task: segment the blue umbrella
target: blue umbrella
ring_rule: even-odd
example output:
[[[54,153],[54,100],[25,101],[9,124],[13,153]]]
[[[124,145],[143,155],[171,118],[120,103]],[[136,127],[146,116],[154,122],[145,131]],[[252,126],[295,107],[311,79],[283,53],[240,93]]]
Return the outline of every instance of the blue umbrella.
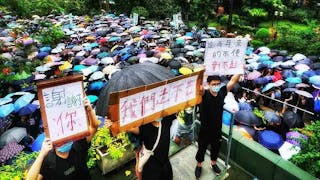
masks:
[[[87,97],[92,105],[94,103],[98,100],[98,97],[94,95],[88,95]]]
[[[113,42],[120,41],[122,39],[120,37],[114,36],[108,39],[109,42]]]
[[[255,84],[265,84],[269,82],[269,80],[265,77],[261,77],[257,78],[253,80]]]
[[[260,144],[267,148],[272,150],[276,150],[280,148],[283,143],[284,143],[282,138],[281,135],[280,135],[273,131],[269,130],[265,130],[260,133],[259,132],[258,140]]]
[[[12,112],[14,111],[14,106],[11,102],[10,104],[8,104],[0,106],[0,118],[6,117],[8,115]]]
[[[40,47],[40,52],[50,52],[51,51],[51,47],[46,46],[41,48]]]
[[[33,94],[29,93],[31,94],[26,94],[18,98],[14,103],[15,112],[18,112],[22,107],[26,106],[34,99],[35,95],[36,94]]]
[[[237,105],[239,105],[239,110],[253,110],[253,109],[252,105],[246,102],[241,102]]]
[[[297,84],[302,82],[301,78],[299,77],[289,77],[285,79],[287,82]]]
[[[89,85],[89,90],[98,90],[102,89],[105,85],[105,83],[101,81],[96,81],[92,83]]]
[[[97,58],[101,59],[107,57],[109,54],[106,52],[102,52],[98,54],[97,57]]]
[[[31,150],[34,151],[40,151],[42,146],[42,144],[45,138],[45,134],[44,133],[40,133],[42,134],[39,134],[32,144],[31,146]]]
[[[34,104],[29,104],[25,106],[20,109],[18,115],[19,113],[19,116],[29,115],[33,113],[35,110],[39,108],[39,106]]]
[[[309,78],[309,83],[314,84],[316,84],[320,82],[320,75],[315,75],[317,76],[313,76]]]
[[[263,88],[261,92],[263,93],[269,90],[277,85],[278,84],[273,83],[269,83],[267,84],[263,87]]]
[[[259,54],[260,58],[258,59],[261,63],[262,62],[270,60],[270,56],[269,56],[265,54],[261,54],[260,56]]]
[[[12,98],[4,97],[5,98],[0,98],[0,106],[6,104],[10,102],[12,102]]]
[[[282,72],[282,76],[283,78],[294,77],[296,76],[294,71],[292,70],[285,70]]]

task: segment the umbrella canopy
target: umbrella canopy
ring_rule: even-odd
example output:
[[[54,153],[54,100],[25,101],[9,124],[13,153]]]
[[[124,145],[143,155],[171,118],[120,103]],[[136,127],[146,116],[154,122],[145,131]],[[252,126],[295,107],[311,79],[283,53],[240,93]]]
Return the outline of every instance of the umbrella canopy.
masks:
[[[107,112],[109,101],[109,93],[119,91],[153,83],[158,82],[175,77],[173,73],[168,69],[160,65],[148,62],[144,62],[146,63],[137,64],[126,67],[120,71],[113,74],[111,79],[109,80],[108,85],[103,88],[100,93],[99,98],[97,102],[96,109],[97,114],[104,117]]]
[[[34,104],[28,104],[28,105],[24,107],[19,110],[19,116],[29,115],[33,113],[35,110],[39,108],[39,106]]]
[[[0,138],[0,148],[1,148],[7,144],[11,142],[15,142],[19,143],[27,134],[26,128],[18,127],[13,127],[2,134]]]
[[[276,86],[278,85],[275,83],[269,83],[265,85],[261,92],[263,93],[271,89]]]
[[[294,92],[305,97],[309,98],[313,98],[313,95],[310,93],[306,91],[301,90],[297,90]]]
[[[264,116],[270,125],[270,123],[276,124],[280,124],[281,122],[281,117],[274,112],[275,111],[269,111],[267,110],[263,112]]]
[[[257,78],[261,76],[261,73],[258,71],[254,71],[249,73],[248,72],[247,79],[248,80],[252,80]]]
[[[39,134],[32,144],[31,146],[31,150],[34,151],[40,151],[42,146],[42,144],[45,138],[45,134],[44,133],[40,133],[42,134]]]
[[[6,117],[8,115],[12,112],[14,111],[14,106],[11,102],[10,104],[8,104],[0,106],[0,118]]]
[[[272,150],[276,150],[280,148],[283,143],[283,140],[281,136],[275,132],[270,130],[264,130],[259,134],[258,139],[259,143],[261,144],[265,147]]]
[[[31,94],[26,94],[17,99],[14,103],[15,112],[18,112],[22,107],[26,106],[34,99],[35,95],[36,94],[33,94],[29,93]]]
[[[255,125],[258,126],[262,124],[262,120],[255,115],[252,111],[242,110],[237,112],[236,112],[234,116],[234,119],[238,122],[245,125],[251,126]]]
[[[303,120],[301,118],[298,114],[293,112],[294,111],[286,111],[283,115],[283,121],[289,128],[293,128],[297,127],[300,128],[304,126]]]

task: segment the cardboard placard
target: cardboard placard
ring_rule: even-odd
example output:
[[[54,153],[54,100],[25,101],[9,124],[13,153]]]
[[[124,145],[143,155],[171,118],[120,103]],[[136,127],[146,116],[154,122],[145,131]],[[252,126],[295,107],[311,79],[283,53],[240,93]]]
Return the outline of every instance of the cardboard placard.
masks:
[[[109,102],[108,117],[114,122],[111,128],[113,136],[121,131],[125,131],[151,122],[158,118],[167,116],[178,112],[188,107],[193,106],[201,102],[200,86],[202,82],[204,70],[193,73],[188,75],[180,76],[164,81],[148,85],[111,93],[110,95]]]
[[[83,99],[84,96],[83,91],[83,75],[74,75],[61,78],[44,81],[37,83],[38,95],[40,106],[41,114],[45,131],[46,137],[50,138],[54,146],[58,146],[64,144],[65,142],[78,140],[87,136],[90,134],[88,128],[89,127],[87,114],[84,106]]]

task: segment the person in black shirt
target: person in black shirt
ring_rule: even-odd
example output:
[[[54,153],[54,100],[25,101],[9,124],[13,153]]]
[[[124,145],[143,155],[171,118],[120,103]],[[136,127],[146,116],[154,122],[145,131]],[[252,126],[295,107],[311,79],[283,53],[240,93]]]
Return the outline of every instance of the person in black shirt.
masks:
[[[170,128],[173,122],[176,118],[175,114],[173,114],[156,120],[150,123],[143,125],[139,127],[128,130],[130,132],[138,136],[140,140],[140,144],[144,144],[147,150],[151,150],[156,142],[158,134],[158,129],[161,121],[162,128],[159,142],[154,151],[154,155],[150,157],[144,166],[142,172],[139,172],[138,168],[139,158],[139,153],[140,147],[136,151],[136,165],[135,169],[138,180],[147,180],[151,179],[156,180],[172,180],[173,178],[172,166],[169,160],[170,135]],[[106,119],[106,127],[111,127],[113,123],[110,119]]]
[[[211,147],[211,151],[210,155],[211,159],[211,166],[213,170],[216,174],[220,174],[221,170],[217,165],[216,162],[221,144],[222,139],[221,138],[222,134],[221,130],[222,126],[222,115],[223,111],[224,99],[227,94],[227,92],[231,90],[234,85],[239,81],[240,75],[238,74],[232,76],[231,80],[225,86],[221,81],[220,76],[208,76],[207,81],[210,89],[204,90],[201,86],[202,97],[202,101],[200,105],[200,120],[201,124],[200,129],[198,141],[198,150],[196,155],[197,165],[195,171],[195,175],[197,179],[201,176],[202,164],[207,147],[210,143]]]
[[[73,143],[74,142],[69,142],[57,148],[53,149],[52,143],[49,138],[46,138],[43,143],[39,154],[35,161],[31,167],[27,175],[27,180],[45,179],[60,180],[89,180],[91,179],[86,163],[85,156],[87,155],[87,151],[89,147],[89,144],[95,133],[99,125],[99,122],[92,108],[88,99],[85,99],[84,103],[87,111],[89,123],[89,129],[90,135],[85,138],[87,139],[82,139]]]

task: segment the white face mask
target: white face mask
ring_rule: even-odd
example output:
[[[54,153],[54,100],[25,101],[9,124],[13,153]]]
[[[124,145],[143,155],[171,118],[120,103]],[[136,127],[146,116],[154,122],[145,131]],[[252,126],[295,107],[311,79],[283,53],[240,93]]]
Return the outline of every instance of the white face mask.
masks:
[[[218,93],[222,86],[223,88],[224,84],[222,82],[221,84],[216,86],[212,86],[210,87],[213,92]]]

